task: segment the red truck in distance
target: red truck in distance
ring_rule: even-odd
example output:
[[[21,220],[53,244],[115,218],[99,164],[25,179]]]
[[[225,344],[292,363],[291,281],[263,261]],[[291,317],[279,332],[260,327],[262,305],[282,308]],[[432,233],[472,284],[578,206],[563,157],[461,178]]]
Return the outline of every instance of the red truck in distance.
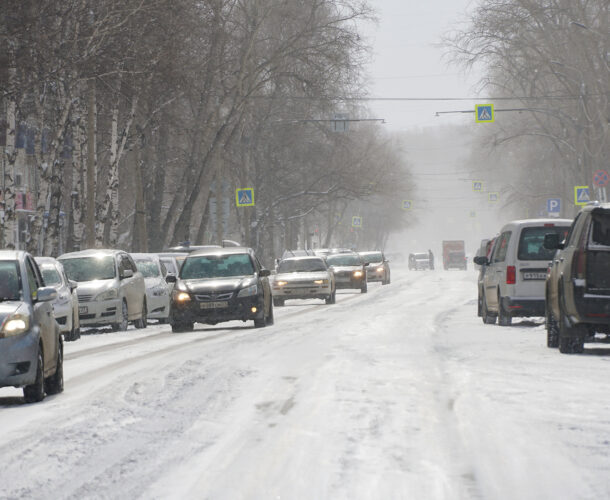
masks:
[[[465,252],[465,244],[463,240],[446,240],[442,242],[443,258],[443,265],[445,270],[452,268],[456,268],[466,270],[467,268],[467,262]]]

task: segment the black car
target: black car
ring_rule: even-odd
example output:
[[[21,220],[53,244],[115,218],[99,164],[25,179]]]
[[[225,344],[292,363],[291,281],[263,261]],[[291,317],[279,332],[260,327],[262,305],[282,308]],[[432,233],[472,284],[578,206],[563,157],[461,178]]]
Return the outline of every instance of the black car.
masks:
[[[241,247],[198,249],[187,256],[180,270],[179,277],[168,275],[166,280],[175,284],[172,294],[170,318],[170,323],[174,332],[192,330],[194,323],[215,324],[226,321],[237,320],[245,321],[253,320],[256,328],[273,324],[273,307],[271,290],[268,278],[270,271],[263,268],[252,249]]]
[[[561,353],[579,353],[583,351],[585,341],[596,333],[610,334],[610,203],[591,203],[583,208],[576,217],[565,240],[561,242],[558,234],[546,234],[544,241],[545,248],[557,251],[551,263],[547,275],[545,292],[547,339],[547,347],[558,347]]]

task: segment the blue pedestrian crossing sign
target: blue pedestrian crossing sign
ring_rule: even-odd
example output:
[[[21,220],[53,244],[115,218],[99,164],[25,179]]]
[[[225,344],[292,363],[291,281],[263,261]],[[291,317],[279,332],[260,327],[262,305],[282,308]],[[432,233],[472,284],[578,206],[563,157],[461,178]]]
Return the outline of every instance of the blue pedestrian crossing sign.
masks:
[[[590,200],[589,186],[574,186],[574,204],[578,206],[586,205]]]
[[[547,212],[550,214],[559,214],[561,211],[561,199],[559,198],[550,198],[552,199],[547,199]]]
[[[249,206],[255,206],[254,197],[254,188],[237,188],[236,191],[236,206],[240,207]]]
[[[489,193],[488,194],[488,198],[489,202],[493,203],[498,202],[499,198],[499,193],[497,192],[491,192]]]
[[[478,192],[482,192],[483,190],[483,182],[481,181],[473,181],[472,183],[472,187],[473,191]]]
[[[479,104],[475,106],[475,119],[476,123],[490,123],[495,121],[494,108],[494,104]]]
[[[361,228],[362,226],[362,217],[360,216],[353,216],[352,219],[352,227],[357,228]]]
[[[402,203],[402,209],[406,211],[411,210],[413,206],[413,204],[412,200],[403,200]]]

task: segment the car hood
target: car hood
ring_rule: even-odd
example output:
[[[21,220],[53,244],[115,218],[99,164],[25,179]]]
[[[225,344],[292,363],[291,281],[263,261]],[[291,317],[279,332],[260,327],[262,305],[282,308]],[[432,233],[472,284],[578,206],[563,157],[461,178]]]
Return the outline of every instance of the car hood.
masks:
[[[362,266],[358,265],[356,266],[333,266],[334,273],[335,272],[353,271],[362,270]]]
[[[108,280],[98,280],[82,282],[78,282],[77,291],[78,294],[94,294],[117,286],[117,279],[110,279]]]
[[[304,272],[284,273],[280,273],[275,276],[275,281],[300,281],[324,279],[328,279],[328,273],[325,271],[320,271],[318,272]]]
[[[7,301],[5,302],[0,302],[0,325],[3,323],[6,317],[14,313],[24,302],[18,301]]]
[[[253,280],[253,276],[247,276],[243,277],[222,278],[182,280],[182,282],[186,287],[189,292],[197,293],[206,292],[212,292],[216,290],[236,290],[245,286],[251,281]]]

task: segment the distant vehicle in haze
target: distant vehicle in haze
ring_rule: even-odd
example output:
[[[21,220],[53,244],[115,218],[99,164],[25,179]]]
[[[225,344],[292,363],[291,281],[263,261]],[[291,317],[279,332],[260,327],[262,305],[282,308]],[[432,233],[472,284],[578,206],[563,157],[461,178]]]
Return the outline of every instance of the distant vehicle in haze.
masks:
[[[359,252],[359,254],[366,266],[367,280],[369,282],[380,282],[384,285],[390,284],[391,276],[389,262],[382,251],[365,251],[363,252]]]
[[[445,240],[442,242],[443,260],[443,265],[445,270],[456,268],[466,270],[467,268],[467,261],[465,253],[465,244],[463,240]]]
[[[408,268],[411,270],[427,270],[431,269],[430,253],[426,252],[410,253],[409,255],[408,264]]]

